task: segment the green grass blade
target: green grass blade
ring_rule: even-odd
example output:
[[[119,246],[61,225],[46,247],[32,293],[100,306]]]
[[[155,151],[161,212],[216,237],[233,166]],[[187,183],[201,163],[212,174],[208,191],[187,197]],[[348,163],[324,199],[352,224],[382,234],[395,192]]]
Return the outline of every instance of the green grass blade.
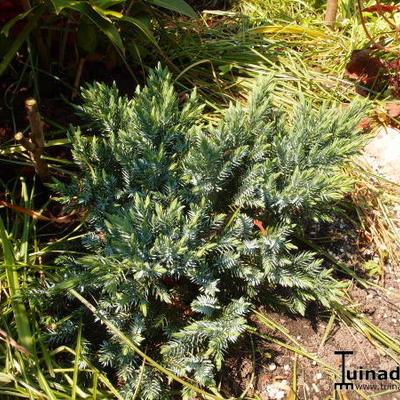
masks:
[[[79,370],[79,362],[81,350],[82,340],[82,323],[80,323],[75,351],[74,369],[73,374],[72,390],[71,399],[74,400],[76,399],[77,387],[78,376]]]
[[[39,368],[37,368],[37,376],[40,386],[44,391],[49,399],[52,400],[58,400],[56,396],[53,393],[45,377]]]
[[[0,238],[2,243],[4,260],[3,264],[5,269],[11,298],[11,302],[14,314],[18,336],[20,343],[32,354],[34,354],[34,346],[29,320],[25,306],[20,297],[20,289],[18,273],[14,266],[15,264],[14,253],[11,241],[8,236],[1,217],[0,218]]]
[[[31,227],[31,217],[25,214],[23,216],[23,229],[21,241],[20,251],[20,255],[24,263],[28,263],[29,249],[29,235]],[[21,195],[23,202],[22,206],[27,209],[31,209],[31,202],[29,199],[27,188],[25,180],[21,177]]]

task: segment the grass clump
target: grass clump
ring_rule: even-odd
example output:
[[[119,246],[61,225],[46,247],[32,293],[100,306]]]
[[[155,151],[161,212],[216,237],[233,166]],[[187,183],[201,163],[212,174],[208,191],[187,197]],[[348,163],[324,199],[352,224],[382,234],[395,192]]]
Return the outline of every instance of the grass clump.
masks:
[[[55,184],[70,207],[83,209],[87,215],[89,233],[84,240],[88,255],[60,258],[62,282],[58,288],[73,288],[87,298],[97,298],[96,312],[113,327],[92,350],[97,360],[114,371],[126,397],[139,393],[145,399],[173,396],[166,377],[149,367],[116,332],[121,332],[159,364],[177,375],[211,388],[215,385],[214,375],[221,367],[225,351],[246,330],[246,316],[252,305],[262,303],[303,314],[309,301],[316,301],[328,306],[338,299],[339,290],[330,272],[314,254],[297,247],[293,237],[301,235],[307,221],[329,220],[337,203],[351,187],[351,181],[340,171],[351,155],[358,152],[364,140],[354,129],[364,109],[362,103],[355,103],[344,110],[330,110],[325,106],[316,111],[303,100],[299,102],[291,118],[274,104],[274,80],[270,77],[259,80],[248,99],[247,106],[232,103],[217,126],[205,125],[201,122],[202,108],[194,91],[183,105],[173,87],[171,74],[160,67],[151,72],[146,87],[137,89],[135,99],[121,97],[116,88],[96,83],[84,90],[80,114],[90,123],[91,137],[84,137],[78,128],[71,135],[74,157],[81,169],[81,176],[68,184]],[[190,396],[192,391],[184,389],[184,396]]]
[[[32,210],[33,205],[38,196],[34,184],[31,190],[25,179],[21,178],[13,185],[0,185],[7,196],[7,210],[3,209],[0,219],[0,249],[2,294],[0,298],[1,313],[0,318],[0,398],[5,400],[18,398],[39,399],[72,399],[84,398],[123,399],[104,373],[86,358],[87,345],[78,334],[82,326],[79,321],[72,323],[69,316],[65,317],[64,323],[74,326],[73,334],[68,337],[69,342],[63,341],[61,346],[59,342],[51,341],[51,333],[54,328],[58,330],[51,313],[44,313],[42,305],[42,292],[46,292],[52,280],[54,267],[43,263],[60,248],[67,253],[65,243],[77,234],[73,230],[67,233],[61,231],[59,235],[52,234],[51,242],[47,240],[49,236],[46,225],[38,226],[37,221],[38,217],[47,218]]]

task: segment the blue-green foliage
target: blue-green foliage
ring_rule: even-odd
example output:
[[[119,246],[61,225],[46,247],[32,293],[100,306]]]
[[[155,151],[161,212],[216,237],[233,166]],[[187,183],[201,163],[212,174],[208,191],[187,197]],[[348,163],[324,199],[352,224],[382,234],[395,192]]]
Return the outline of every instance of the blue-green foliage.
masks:
[[[83,103],[79,112],[90,124],[92,136],[82,135],[79,129],[72,133],[73,155],[81,170],[80,177],[67,185],[58,183],[56,187],[70,207],[84,209],[90,231],[85,240],[89,255],[67,261],[66,276],[79,277],[79,289],[98,298],[98,310],[159,362],[177,374],[195,379],[201,385],[213,385],[215,371],[220,369],[226,349],[244,332],[248,310],[268,292],[272,302],[283,304],[292,311],[304,313],[307,302],[318,301],[325,305],[334,300],[337,292],[329,271],[312,253],[300,250],[290,241],[295,230],[300,231],[305,220],[328,220],[332,215],[332,207],[350,187],[350,182],[340,171],[351,155],[359,150],[363,139],[353,130],[363,109],[360,104],[355,104],[340,112],[322,107],[318,111],[301,101],[291,118],[273,104],[273,79],[265,78],[258,81],[246,105],[231,105],[216,127],[202,123],[202,109],[195,92],[181,106],[168,71],[158,68],[151,73],[145,88],[137,90],[133,100],[120,96],[116,87],[96,83],[82,91]],[[166,378],[146,366],[141,374],[142,361],[111,333],[98,352],[97,357],[104,365],[114,368],[128,399],[134,392],[140,378],[143,399],[169,398]],[[253,217],[262,221],[265,232],[254,224]]]

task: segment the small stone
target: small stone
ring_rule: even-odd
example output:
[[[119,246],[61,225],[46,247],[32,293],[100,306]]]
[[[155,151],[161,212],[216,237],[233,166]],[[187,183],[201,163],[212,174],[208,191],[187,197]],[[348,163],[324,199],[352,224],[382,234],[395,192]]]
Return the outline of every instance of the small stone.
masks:
[[[268,368],[271,372],[272,371],[276,370],[277,367],[275,363],[270,363],[272,364],[269,364]]]
[[[313,360],[311,364],[314,366],[318,365],[317,364],[317,363],[314,359],[314,362]]]
[[[369,157],[373,158],[374,163],[378,164],[381,163],[384,167],[381,172],[391,180],[397,183],[400,183],[400,177],[399,173],[400,169],[399,164],[400,156],[400,131],[394,128],[390,128],[382,127],[377,130],[376,134],[365,147],[365,152]]]
[[[285,371],[289,371],[290,367],[288,364],[285,364],[283,368]]]
[[[315,375],[315,379],[317,380],[321,380],[323,376],[322,373],[318,373]]]
[[[271,384],[266,387],[266,393],[268,397],[267,398],[268,399],[280,400],[285,398],[287,393],[283,390],[281,389],[280,385],[275,384]],[[265,398],[265,397],[262,396],[262,398]]]

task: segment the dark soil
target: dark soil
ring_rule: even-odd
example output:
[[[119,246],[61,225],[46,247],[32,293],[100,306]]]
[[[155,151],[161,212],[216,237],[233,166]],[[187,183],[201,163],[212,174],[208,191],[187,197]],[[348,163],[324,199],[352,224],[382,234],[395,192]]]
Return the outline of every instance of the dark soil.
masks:
[[[282,346],[253,336],[253,348],[249,336],[247,340],[247,346],[227,358],[223,374],[223,382],[226,388],[226,394],[239,395],[247,389],[247,396],[258,396],[261,400],[278,399],[346,399],[353,400],[366,398],[362,395],[372,395],[386,391],[381,385],[392,385],[393,390],[378,396],[379,400],[393,400],[400,399],[400,384],[393,381],[355,381],[356,384],[376,384],[375,388],[364,388],[361,393],[354,390],[343,391],[341,398],[334,390],[334,383],[339,380],[332,373],[317,362],[296,354]],[[294,339],[310,354],[332,367],[340,377],[340,356],[336,355],[335,351],[349,350],[355,352],[346,359],[347,369],[358,369],[391,370],[396,368],[400,363],[384,345],[380,346],[378,342],[356,331],[354,326],[336,318],[325,343],[321,345],[330,315],[325,310],[311,309],[306,317],[289,316],[284,314],[266,312],[262,308],[259,311],[285,328],[290,336]],[[346,292],[365,317],[386,333],[399,340],[400,304],[400,279],[394,268],[387,267],[385,281],[382,287],[390,292],[380,289],[363,289],[352,283]],[[279,330],[270,329],[253,316],[252,321],[260,333],[294,346]],[[297,381],[295,397],[292,390],[293,380]],[[297,366],[296,379],[293,372],[295,362]]]

